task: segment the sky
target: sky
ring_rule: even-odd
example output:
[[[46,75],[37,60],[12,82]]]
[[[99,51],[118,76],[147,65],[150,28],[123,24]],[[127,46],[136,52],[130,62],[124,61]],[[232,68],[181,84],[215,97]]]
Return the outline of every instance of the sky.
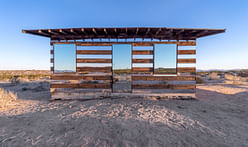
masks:
[[[111,0],[22,0],[0,0],[0,70],[25,69],[50,69],[50,40],[47,38],[21,33],[22,29],[37,29],[60,28],[87,27],[168,27],[191,28],[209,28],[226,29],[225,33],[197,39],[197,69],[241,69],[248,68],[248,0],[153,0],[127,0],[123,1]]]

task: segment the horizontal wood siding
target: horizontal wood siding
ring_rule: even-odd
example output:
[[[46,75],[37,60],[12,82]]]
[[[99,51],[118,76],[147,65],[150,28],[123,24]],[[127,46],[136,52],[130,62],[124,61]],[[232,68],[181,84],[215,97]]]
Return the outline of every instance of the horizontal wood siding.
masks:
[[[165,80],[168,81],[166,80],[171,81],[193,81],[195,80],[195,76],[132,76],[132,80],[136,81],[140,81],[141,79],[141,81],[145,80],[143,81],[148,80],[163,81]]]
[[[83,58],[77,58],[76,61],[78,63],[112,63],[112,59],[97,59],[89,58],[91,59]]]
[[[177,68],[178,72],[182,72],[187,73],[196,72],[196,68],[194,67],[179,67]]]
[[[196,54],[196,50],[178,50],[178,55],[195,55]]]
[[[180,46],[196,46],[196,42],[194,41],[188,41],[186,42],[178,42],[177,45]]]
[[[132,63],[153,63],[153,59],[132,59]]]
[[[133,67],[132,70],[134,72],[142,72],[140,73],[145,72],[153,72],[153,68],[147,67]]]
[[[55,74],[51,75],[51,79],[54,80],[111,80],[112,78],[112,76],[108,75],[92,75],[94,76],[86,75],[53,75]]]
[[[78,46],[112,46],[114,44],[132,44],[134,46],[153,46],[155,44],[177,44],[179,46],[194,46],[196,45],[196,41],[179,42],[175,41],[158,42],[75,42],[77,43],[73,42],[53,42],[55,41],[51,42],[51,45],[56,44],[76,44]]]
[[[90,55],[112,55],[112,51],[110,50],[77,50],[76,52],[77,54]]]
[[[111,84],[80,84],[68,83],[64,84],[66,83],[57,84],[53,83],[49,86],[52,88],[98,88],[107,89],[111,88]]]
[[[196,59],[179,59],[178,58],[177,63],[196,63]]]
[[[111,73],[112,71],[112,67],[77,67],[77,72],[102,72]]]
[[[151,50],[133,50],[132,53],[134,55],[153,55],[153,51]]]
[[[141,84],[143,85],[139,84],[134,84],[132,85],[133,89],[195,89],[196,86],[194,85],[177,85],[161,84]]]

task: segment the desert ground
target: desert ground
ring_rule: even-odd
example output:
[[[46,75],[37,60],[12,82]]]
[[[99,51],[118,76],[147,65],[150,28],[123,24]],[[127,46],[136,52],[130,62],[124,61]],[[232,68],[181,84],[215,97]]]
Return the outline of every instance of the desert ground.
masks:
[[[228,80],[228,76],[223,76],[216,74],[208,75],[202,74],[201,76],[205,82],[197,85],[196,95],[196,99],[185,100],[181,99],[164,99],[142,98],[121,98],[121,97],[90,100],[64,101],[50,101],[49,82],[49,78],[27,80],[23,80],[19,82],[1,79],[0,84],[0,105],[0,146],[86,146],[248,146],[248,88],[247,79],[236,79]]]

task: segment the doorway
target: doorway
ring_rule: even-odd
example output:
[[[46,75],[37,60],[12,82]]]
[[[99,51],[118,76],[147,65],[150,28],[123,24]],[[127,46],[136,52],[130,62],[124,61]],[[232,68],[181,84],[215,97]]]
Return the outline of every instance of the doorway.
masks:
[[[130,93],[132,92],[131,83],[131,57],[132,45],[130,44],[113,44],[112,49],[112,61],[113,81],[112,89],[114,93]]]

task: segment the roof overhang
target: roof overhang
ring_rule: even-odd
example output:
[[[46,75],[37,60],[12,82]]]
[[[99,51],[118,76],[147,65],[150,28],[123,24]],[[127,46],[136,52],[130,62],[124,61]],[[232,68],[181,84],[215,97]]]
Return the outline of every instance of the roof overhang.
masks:
[[[65,40],[98,39],[134,39],[138,38],[145,39],[171,40],[195,40],[198,38],[216,34],[225,32],[225,29],[214,29],[192,28],[177,28],[155,27],[120,27],[118,28],[74,28],[52,29],[48,29],[26,30],[22,30],[23,33],[25,33],[42,36],[44,37],[48,37],[52,40]]]

